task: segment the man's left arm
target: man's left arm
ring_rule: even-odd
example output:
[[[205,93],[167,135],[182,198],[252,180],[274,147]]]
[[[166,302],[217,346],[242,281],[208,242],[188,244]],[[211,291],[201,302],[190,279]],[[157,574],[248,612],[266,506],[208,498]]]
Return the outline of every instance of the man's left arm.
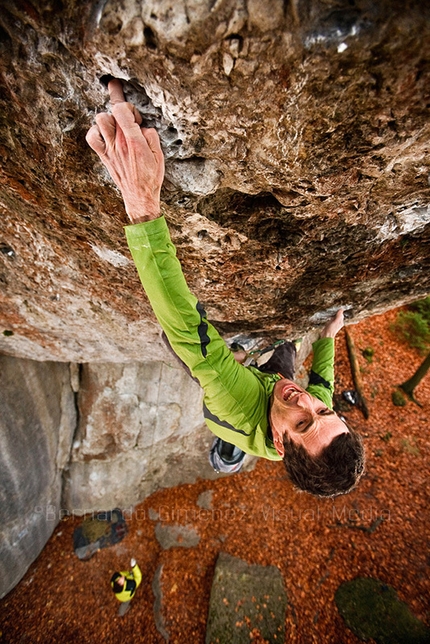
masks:
[[[334,339],[338,332],[344,325],[343,309],[340,309],[334,318],[328,322],[321,333],[320,339],[313,343],[313,359],[307,391],[326,404],[331,409],[334,390],[334,362],[335,352]]]

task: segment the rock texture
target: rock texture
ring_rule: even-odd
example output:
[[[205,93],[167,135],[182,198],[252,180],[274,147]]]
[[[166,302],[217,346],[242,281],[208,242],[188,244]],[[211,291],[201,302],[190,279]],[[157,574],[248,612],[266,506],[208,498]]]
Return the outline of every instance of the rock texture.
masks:
[[[231,642],[246,644],[253,639],[260,639],[271,644],[285,641],[285,617],[287,605],[287,597],[281,571],[275,566],[250,565],[245,561],[221,551],[217,560],[212,584],[205,642],[209,644],[227,644]]]
[[[158,128],[166,158],[166,179],[162,195],[172,233],[189,284],[225,337],[241,332],[270,338],[305,335],[343,304],[353,321],[425,295],[430,291],[429,253],[430,209],[429,162],[430,10],[428,3],[385,0],[177,0],[93,0],[3,0],[0,15],[0,263],[1,442],[6,495],[3,579],[9,589],[45,542],[54,526],[34,508],[60,509],[61,477],[67,463],[62,506],[70,510],[106,509],[138,502],[159,484],[172,485],[211,473],[205,457],[212,438],[202,425],[199,391],[181,370],[172,367],[130,257],[121,226],[128,224],[119,193],[84,139],[97,111],[108,108],[106,81],[110,75],[123,79],[126,96],[137,104],[146,125]],[[78,400],[79,420],[72,450],[73,417],[75,396]],[[8,356],[26,360],[14,365]],[[62,412],[71,405],[69,421]],[[51,363],[35,365],[27,359]]]
[[[0,356],[0,468],[1,474],[0,497],[0,597],[4,596],[19,580],[38,555],[52,533],[60,518],[62,481],[63,472],[68,463],[72,439],[76,424],[76,412],[68,365],[51,363],[40,363],[28,360],[18,360],[5,356]]]
[[[78,397],[79,421],[71,451],[68,469],[64,479],[63,505],[69,511],[79,515],[87,511],[107,510],[116,507],[129,507],[139,502],[159,487],[168,487],[194,481],[199,477],[214,478],[218,476],[209,465],[208,456],[213,437],[204,422],[202,410],[202,391],[181,367],[160,362],[154,363],[101,364],[82,365]],[[247,467],[252,467],[256,459],[248,457]]]
[[[0,206],[0,351],[16,356],[78,362],[147,361],[165,355],[158,341],[158,330],[141,289],[124,240],[122,225],[128,223],[118,193],[83,138],[97,111],[107,106],[106,75],[123,78],[128,97],[136,102],[146,122],[158,128],[168,163],[163,195],[173,235],[190,284],[224,334],[242,331],[300,335],[342,303],[356,320],[428,293],[429,179],[428,139],[430,11],[428,3],[384,0],[269,0],[178,0],[107,0],[82,3],[75,0],[4,0],[0,17],[0,153],[1,163]]]

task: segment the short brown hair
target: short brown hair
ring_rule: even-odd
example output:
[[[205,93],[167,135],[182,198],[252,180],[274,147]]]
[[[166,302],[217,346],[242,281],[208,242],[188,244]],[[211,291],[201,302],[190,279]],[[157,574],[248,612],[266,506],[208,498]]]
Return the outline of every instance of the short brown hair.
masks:
[[[363,442],[360,436],[355,431],[351,430],[347,433],[343,433],[335,437],[328,446],[324,448],[319,456],[311,457],[302,445],[298,445],[290,440],[287,434],[284,434],[284,455],[283,460],[289,478],[295,486],[302,490],[317,496],[330,497],[348,493],[355,487],[364,471],[365,457]]]

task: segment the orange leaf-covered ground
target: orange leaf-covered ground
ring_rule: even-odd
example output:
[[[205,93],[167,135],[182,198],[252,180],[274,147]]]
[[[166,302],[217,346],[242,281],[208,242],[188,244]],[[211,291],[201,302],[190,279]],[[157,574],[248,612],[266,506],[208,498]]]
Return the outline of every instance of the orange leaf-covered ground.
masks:
[[[163,598],[161,627],[170,635],[170,644],[203,644],[213,570],[220,550],[253,563],[278,566],[284,578],[287,592],[286,641],[292,643],[359,643],[338,614],[333,595],[340,583],[359,575],[376,577],[394,587],[416,616],[430,625],[428,553],[429,515],[429,411],[430,375],[426,376],[415,392],[423,406],[394,407],[390,398],[395,385],[409,378],[424,358],[395,337],[389,327],[397,312],[393,311],[349,327],[357,349],[370,416],[367,422],[355,407],[343,413],[350,425],[362,432],[367,450],[367,471],[358,488],[350,494],[330,501],[295,492],[286,480],[282,463],[259,461],[254,471],[157,492],[127,515],[130,532],[120,544],[97,553],[89,562],[81,562],[72,551],[72,533],[82,519],[71,517],[61,520],[48,544],[17,587],[0,603],[0,642],[36,644],[139,642],[143,644],[165,642],[154,622],[154,577],[160,580]],[[126,617],[118,617],[116,600],[108,584],[113,571],[126,568],[132,555],[137,559],[143,572],[143,581]],[[160,523],[192,526],[200,536],[200,543],[194,548],[178,547],[163,551],[155,538],[156,512]],[[336,392],[353,388],[343,332],[337,338]],[[203,509],[197,502],[202,492],[212,489],[211,510]],[[375,351],[371,364],[360,353],[368,346]],[[250,634],[250,642],[262,642],[255,632]]]

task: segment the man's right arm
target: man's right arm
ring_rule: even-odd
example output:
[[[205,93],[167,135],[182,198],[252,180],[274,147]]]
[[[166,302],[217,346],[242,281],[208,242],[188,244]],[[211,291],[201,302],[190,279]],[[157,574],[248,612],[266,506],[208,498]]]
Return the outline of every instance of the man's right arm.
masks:
[[[132,223],[139,225],[126,227],[126,232],[131,251],[136,263],[142,283],[155,313],[173,348],[190,369],[205,390],[205,403],[214,415],[228,415],[249,428],[257,425],[260,419],[255,417],[261,409],[260,399],[265,395],[257,380],[249,370],[238,364],[215,329],[206,319],[206,315],[187,286],[164,220],[160,214],[160,193],[164,175],[164,159],[157,132],[152,129],[140,128],[141,117],[133,106],[125,101],[120,81],[115,80],[108,83],[112,107],[112,114],[102,113],[97,115],[95,124],[87,134],[87,141],[103,162],[122,194],[127,213]]]
[[[140,128],[141,117],[136,109],[125,100],[121,82],[117,79],[109,81],[109,91],[113,114],[101,113],[96,116],[96,123],[87,134],[88,143],[98,155],[121,192],[127,213],[133,225],[126,227],[127,239],[143,285],[152,307],[173,348],[192,371],[209,353],[207,346],[211,341],[211,351],[216,351],[218,360],[230,362],[228,350],[219,336],[207,323],[204,312],[188,288],[164,219],[161,215],[160,195],[164,174],[164,159],[157,132],[153,129]],[[204,387],[201,375],[196,374]]]
[[[133,224],[152,220],[160,216],[160,196],[164,175],[164,157],[156,129],[139,127],[143,119],[133,105],[125,101],[121,81],[114,79],[109,82],[109,89],[112,114],[104,112],[97,114],[95,123],[87,133],[86,139],[91,148],[96,152],[122,194],[126,211]]]
[[[143,286],[152,308],[174,351],[189,368],[205,390],[205,402],[214,414],[219,410],[228,409],[239,414],[242,407],[244,416],[252,413],[255,402],[259,395],[259,388],[256,380],[251,372],[235,361],[233,355],[217,331],[207,319],[205,311],[195,296],[190,292],[177,257],[175,248],[171,241],[166,221],[163,216],[153,221],[125,228],[128,244]],[[254,404],[247,404],[254,399]]]
[[[207,320],[205,312],[195,296],[190,292],[177,257],[164,216],[148,223],[124,227],[129,247],[143,286],[152,308],[174,351],[205,387],[206,379],[203,375],[204,367],[199,364],[207,360],[235,362],[221,337]]]

